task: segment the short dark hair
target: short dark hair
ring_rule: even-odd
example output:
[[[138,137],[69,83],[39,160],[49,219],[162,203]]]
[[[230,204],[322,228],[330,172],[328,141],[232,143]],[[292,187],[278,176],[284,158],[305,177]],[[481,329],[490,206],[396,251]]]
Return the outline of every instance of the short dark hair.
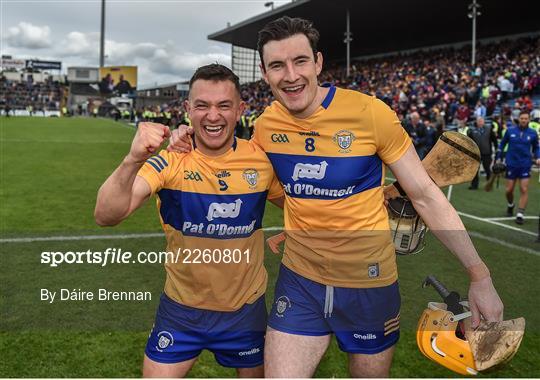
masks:
[[[525,114],[530,117],[530,116],[529,112],[525,110],[521,110],[519,114],[520,117],[522,114]]]
[[[263,51],[264,45],[271,41],[279,41],[288,38],[297,34],[302,34],[306,36],[313,52],[315,61],[317,60],[317,46],[319,39],[319,32],[313,26],[313,22],[300,18],[291,18],[287,16],[283,16],[266,24],[263,29],[259,31],[258,36],[257,48],[263,69],[265,68],[263,58]]]
[[[234,84],[237,91],[240,95],[240,88],[239,77],[230,69],[225,66],[218,63],[214,63],[208,65],[202,66],[197,69],[191,78],[189,82],[189,89],[191,90],[193,83],[197,80],[226,81],[229,80]]]

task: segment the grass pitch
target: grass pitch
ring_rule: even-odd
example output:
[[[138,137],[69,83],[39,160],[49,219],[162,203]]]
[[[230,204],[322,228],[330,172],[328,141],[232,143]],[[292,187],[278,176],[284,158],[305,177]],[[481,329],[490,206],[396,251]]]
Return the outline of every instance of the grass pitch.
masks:
[[[158,251],[164,248],[163,237],[143,237],[124,239],[13,241],[5,240],[35,237],[157,233],[160,227],[154,202],[149,202],[120,226],[105,229],[97,227],[92,219],[97,189],[128,151],[134,131],[130,126],[101,119],[67,118],[0,118],[0,135],[1,182],[0,191],[1,266],[0,289],[0,377],[139,377],[144,348],[164,280],[164,271],[160,265],[111,265],[102,268],[90,265],[66,265],[54,268],[39,263],[42,251],[99,251],[111,247],[134,251]],[[452,201],[470,232],[477,248],[491,270],[494,282],[505,305],[505,318],[524,316],[527,320],[527,330],[520,350],[509,366],[486,375],[492,377],[540,377],[540,314],[535,307],[539,292],[540,244],[534,242],[538,220],[529,220],[519,228],[512,220],[487,220],[505,216],[503,180],[499,188],[490,193],[467,190],[467,184],[453,188]],[[421,255],[398,258],[402,304],[402,335],[396,350],[391,377],[455,377],[453,373],[425,359],[416,347],[414,334],[417,320],[428,301],[439,299],[432,289],[420,289],[421,282],[427,274],[435,274],[449,286],[464,295],[467,289],[466,276],[454,258],[430,235],[425,250]],[[138,289],[152,291],[152,302],[134,303],[77,302],[48,304],[39,301],[40,289],[48,287]],[[319,377],[347,377],[346,357],[333,341],[315,375]],[[232,377],[235,370],[225,369],[216,364],[211,353],[204,351],[191,373],[191,377]],[[537,172],[531,180],[528,216],[540,215],[540,187]],[[266,301],[270,306],[280,258],[267,251],[266,264],[270,278]],[[264,222],[265,227],[282,225],[282,212],[269,203]]]

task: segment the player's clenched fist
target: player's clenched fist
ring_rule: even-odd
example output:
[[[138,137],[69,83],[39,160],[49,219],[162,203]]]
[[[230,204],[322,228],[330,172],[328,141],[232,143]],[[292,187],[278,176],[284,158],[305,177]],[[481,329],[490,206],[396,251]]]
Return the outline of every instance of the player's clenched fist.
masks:
[[[156,153],[165,140],[169,138],[171,133],[168,127],[159,123],[143,122],[144,123],[139,123],[137,131],[132,143],[129,155],[132,160],[136,162],[143,162],[151,156]]]

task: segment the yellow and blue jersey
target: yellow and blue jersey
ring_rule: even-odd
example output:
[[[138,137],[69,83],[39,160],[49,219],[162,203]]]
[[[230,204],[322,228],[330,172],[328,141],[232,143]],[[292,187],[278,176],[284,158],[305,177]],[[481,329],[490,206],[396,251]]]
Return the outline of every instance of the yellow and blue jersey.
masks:
[[[275,100],[258,119],[253,139],[267,154],[284,189],[286,198],[284,213],[287,236],[283,264],[300,275],[323,284],[342,287],[376,287],[390,285],[397,279],[394,247],[390,236],[387,212],[383,204],[384,198],[382,189],[385,175],[385,166],[398,160],[410,146],[411,142],[395,113],[381,101],[358,92],[331,87],[320,107],[310,117],[299,119],[290,114],[285,107]]]
[[[157,195],[159,216],[167,239],[167,251],[177,253],[179,249],[183,252],[178,261],[165,263],[166,273],[165,292],[168,297],[181,304],[197,308],[219,311],[236,311],[245,304],[255,302],[266,290],[267,274],[263,265],[264,241],[262,221],[266,200],[282,196],[283,191],[273,172],[272,167],[266,155],[260,149],[244,140],[235,140],[234,146],[221,156],[206,156],[197,149],[185,154],[163,151],[148,160],[138,173],[150,186],[152,193]],[[200,257],[204,251],[206,256]]]

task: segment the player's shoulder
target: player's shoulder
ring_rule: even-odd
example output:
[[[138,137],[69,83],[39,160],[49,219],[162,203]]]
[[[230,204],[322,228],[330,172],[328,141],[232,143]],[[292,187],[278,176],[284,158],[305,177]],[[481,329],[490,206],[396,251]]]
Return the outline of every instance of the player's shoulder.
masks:
[[[274,100],[270,105],[265,108],[261,114],[257,117],[256,122],[255,120],[256,125],[267,122],[271,120],[275,117],[283,116],[283,111],[282,107],[277,100]]]
[[[350,99],[360,102],[364,102],[368,103],[372,102],[375,97],[361,92],[356,90],[348,89],[337,87],[336,86],[335,95],[336,97]]]
[[[518,131],[519,127],[515,126],[510,126],[512,127],[507,128],[507,132],[505,133],[514,133]]]
[[[335,99],[337,104],[341,107],[347,107],[347,109],[361,111],[380,111],[391,110],[389,106],[385,103],[379,99],[374,96],[367,94],[354,90],[348,89],[336,88]]]
[[[240,139],[236,139],[236,150],[239,155],[244,158],[251,161],[254,160],[263,160],[267,161],[268,160],[265,152],[256,144],[251,140]]]
[[[528,126],[526,130],[528,134],[535,135],[537,135],[538,134],[536,130],[533,128],[529,126]]]
[[[190,153],[186,153],[172,152],[166,150],[162,150],[157,154],[152,156],[145,161],[154,167],[157,167],[156,171],[157,170],[160,172],[166,168],[170,167],[175,166],[181,163]]]

